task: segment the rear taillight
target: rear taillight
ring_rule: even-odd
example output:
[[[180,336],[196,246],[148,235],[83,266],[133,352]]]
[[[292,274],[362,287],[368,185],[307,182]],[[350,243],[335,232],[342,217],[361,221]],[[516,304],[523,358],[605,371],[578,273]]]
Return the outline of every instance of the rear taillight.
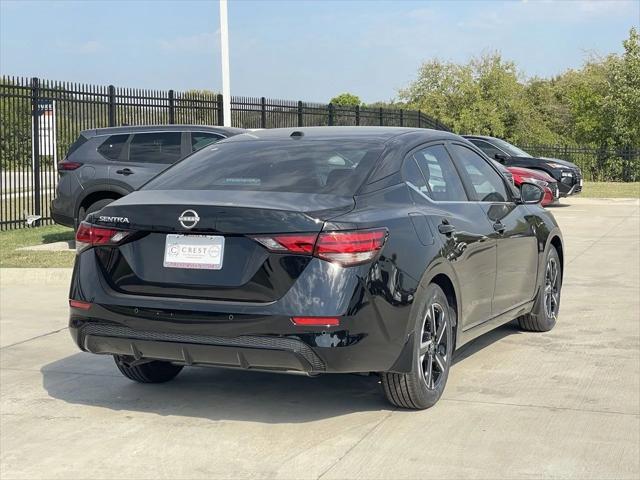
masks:
[[[101,245],[118,244],[130,233],[126,231],[102,227],[93,225],[86,222],[82,222],[79,227],[76,233],[76,252],[78,253],[85,249],[94,246]]]
[[[314,255],[319,258],[340,264],[344,266],[350,266],[368,262],[372,260],[382,248],[385,242],[387,235],[387,229],[378,229],[374,230],[341,232],[326,232],[319,235],[315,248]]]
[[[280,235],[276,234],[271,236],[264,236],[254,237],[254,239],[270,250],[276,252],[287,252],[303,254],[312,254],[317,237],[317,234],[284,234]]]
[[[77,169],[83,165],[83,164],[84,163],[67,161],[66,160],[61,162],[57,165],[58,171],[72,171]]]
[[[285,252],[311,255],[344,266],[352,266],[369,262],[375,258],[384,245],[388,233],[386,228],[379,229],[348,231],[324,232],[317,234],[288,234],[252,237],[257,241],[273,252]]]

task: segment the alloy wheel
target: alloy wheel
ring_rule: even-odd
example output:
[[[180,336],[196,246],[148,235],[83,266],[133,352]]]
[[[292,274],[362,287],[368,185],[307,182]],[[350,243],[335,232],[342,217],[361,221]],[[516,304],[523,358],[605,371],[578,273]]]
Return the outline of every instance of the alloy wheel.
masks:
[[[446,332],[448,319],[446,314],[447,310],[443,306],[434,301],[428,308],[424,318],[422,326],[420,348],[419,353],[423,376],[428,389],[436,389],[439,385],[444,375],[448,361],[448,349]]]
[[[555,258],[549,258],[545,270],[544,304],[545,312],[548,318],[552,319],[556,319],[559,307],[559,298],[560,278],[558,264]]]

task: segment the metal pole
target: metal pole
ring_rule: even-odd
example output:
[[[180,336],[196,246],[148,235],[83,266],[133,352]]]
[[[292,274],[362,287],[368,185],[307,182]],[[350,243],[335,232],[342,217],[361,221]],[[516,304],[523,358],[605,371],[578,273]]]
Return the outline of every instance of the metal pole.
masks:
[[[115,87],[112,85],[108,85],[108,122],[110,127],[116,126],[116,118],[115,91]]]
[[[168,110],[169,124],[175,124],[175,104],[174,91],[172,88],[168,93]]]
[[[41,215],[40,161],[40,129],[39,106],[39,98],[40,94],[39,79],[33,76],[31,84],[32,116],[32,149],[33,155],[32,172],[34,207],[34,215]]]
[[[227,0],[219,0],[220,20],[221,51],[222,69],[222,85],[223,107],[223,112],[224,126],[229,127],[231,126],[231,107],[230,84],[229,53],[228,27],[227,4]]]

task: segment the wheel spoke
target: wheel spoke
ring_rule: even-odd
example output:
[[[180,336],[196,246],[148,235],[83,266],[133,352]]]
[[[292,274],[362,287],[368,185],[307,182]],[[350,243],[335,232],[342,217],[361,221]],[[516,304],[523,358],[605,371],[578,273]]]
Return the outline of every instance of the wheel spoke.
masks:
[[[445,359],[441,354],[437,353],[435,355],[435,359],[438,366],[438,367],[443,374],[445,370]]]
[[[435,304],[431,304],[430,309],[430,334],[434,334],[436,330],[436,319],[437,315],[436,308]]]
[[[436,333],[436,346],[440,345],[442,342],[446,328],[446,318],[443,316],[439,325],[438,326]]]
[[[432,388],[432,381],[433,359],[433,355],[428,355],[427,358],[427,365],[425,369],[425,377],[427,385],[428,388]]]
[[[547,295],[545,295],[545,307],[547,315],[549,315],[550,316],[552,311],[551,306],[551,300],[552,302],[551,295],[549,294]]]

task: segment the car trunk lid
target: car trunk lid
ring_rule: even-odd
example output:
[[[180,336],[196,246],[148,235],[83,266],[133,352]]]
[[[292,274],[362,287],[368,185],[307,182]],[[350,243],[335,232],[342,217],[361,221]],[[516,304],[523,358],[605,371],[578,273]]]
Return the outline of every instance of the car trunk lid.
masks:
[[[288,290],[311,260],[309,255],[271,252],[252,238],[255,234],[320,232],[325,221],[354,208],[354,198],[322,194],[212,190],[208,191],[158,191],[150,190],[135,192],[107,206],[90,219],[93,224],[127,230],[132,233],[122,244],[101,246],[94,249],[106,279],[116,291],[129,294],[228,301],[269,302],[277,300]],[[220,269],[172,268],[166,266],[167,235],[184,235],[187,240],[192,236],[223,237],[224,245]],[[214,244],[218,239],[211,239]]]

